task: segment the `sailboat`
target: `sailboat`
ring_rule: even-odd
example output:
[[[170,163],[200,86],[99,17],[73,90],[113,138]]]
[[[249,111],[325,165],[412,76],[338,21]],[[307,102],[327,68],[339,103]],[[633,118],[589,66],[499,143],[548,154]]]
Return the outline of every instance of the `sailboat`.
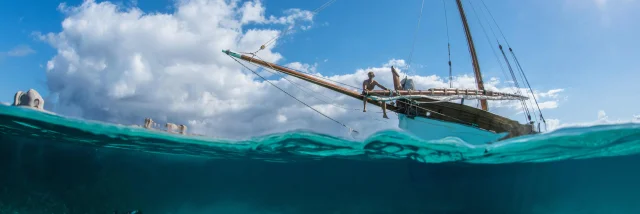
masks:
[[[256,58],[254,54],[248,53],[243,54],[226,50],[221,51],[237,61],[240,60],[248,62],[286,74],[359,100],[365,100],[369,103],[397,113],[400,128],[424,140],[437,140],[449,137],[456,137],[470,144],[481,145],[515,137],[539,133],[540,127],[538,122],[538,129],[535,128],[535,122],[531,120],[528,112],[528,122],[524,124],[506,117],[489,112],[487,100],[516,100],[522,103],[530,98],[519,93],[505,93],[485,90],[480,67],[473,40],[461,0],[455,0],[463,25],[466,36],[468,48],[471,55],[477,89],[443,88],[434,88],[423,90],[416,90],[411,79],[406,77],[401,81],[394,81],[394,90],[374,90],[363,93],[343,87],[331,81],[273,63]],[[463,100],[475,100],[479,100],[481,108],[471,106],[463,104]],[[397,76],[395,69],[391,66],[391,75]],[[460,104],[451,102],[453,100],[461,100]],[[512,67],[509,65],[513,77]],[[518,62],[518,68],[522,71]],[[540,118],[543,119],[540,111]]]

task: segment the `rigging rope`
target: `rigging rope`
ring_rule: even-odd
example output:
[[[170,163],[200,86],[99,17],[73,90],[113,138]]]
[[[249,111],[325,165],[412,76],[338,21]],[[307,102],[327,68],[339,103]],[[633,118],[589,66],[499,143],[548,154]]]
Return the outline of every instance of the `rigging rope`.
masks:
[[[411,51],[409,57],[408,64],[406,65],[410,66],[411,65],[413,53],[415,49],[415,45],[417,38],[419,27],[420,27],[421,19],[423,12],[423,8],[425,0],[423,0],[422,3],[420,10],[420,14],[419,16],[418,23],[414,32],[414,37]]]
[[[316,99],[331,105],[348,110],[352,110],[359,111],[363,109],[355,109],[347,108],[341,105],[338,105],[328,101],[321,99],[306,91],[301,88],[304,88],[308,90],[313,91],[313,90],[307,88],[291,80],[290,80],[282,75],[283,74],[287,75],[286,74],[282,72],[279,71],[269,64],[268,64],[271,69],[267,68],[265,69],[270,72],[278,75],[284,79],[298,87],[300,90],[306,93],[312,97]],[[252,57],[256,57],[263,61],[266,61],[257,55],[258,54],[247,53],[252,55]],[[310,74],[311,73],[300,71],[295,69],[289,68],[289,69],[297,71],[304,73]],[[357,89],[361,89],[347,84],[341,83],[341,84],[352,87]],[[328,79],[327,78],[319,77],[320,78],[339,83],[341,82],[339,82]],[[333,101],[335,101],[335,100],[324,95],[320,94],[321,95]],[[265,67],[263,66],[257,65],[250,61],[250,64],[252,64],[259,67]],[[386,123],[387,121],[380,120],[375,118],[372,119],[379,121],[384,122]],[[382,112],[375,112],[378,113],[384,113]]]
[[[517,58],[513,52],[511,48],[509,48],[515,61],[517,66],[520,70],[529,89],[534,99],[536,105],[539,112],[540,119],[542,120],[545,125],[545,130],[547,130],[547,125],[545,120],[543,116],[540,108],[536,97],[533,91],[519,62]]]
[[[283,76],[283,74],[287,75],[279,71],[269,64],[270,69],[263,66],[258,65],[250,61],[248,62],[257,67],[263,67],[269,72],[277,75],[291,83],[299,89],[309,95],[316,99],[328,104],[347,110],[359,111],[363,109],[354,109],[345,107],[319,98],[315,96],[311,93],[302,89],[304,88],[310,91],[314,91],[303,86]],[[353,88],[360,90],[360,88],[347,84],[332,80],[328,78],[323,77],[314,75],[315,76],[322,79],[340,84]],[[256,57],[264,62],[265,60],[258,56],[256,52],[253,53],[241,52],[240,53],[251,55],[252,57]],[[281,66],[292,70],[307,74],[312,75],[311,73],[298,70],[284,66]],[[375,118],[371,118],[377,121],[384,122],[388,122]],[[319,94],[333,101],[335,100],[324,95]],[[370,113],[384,113],[382,112],[372,112]],[[368,115],[370,112],[366,112]]]
[[[345,124],[330,117],[316,109],[287,92],[262,76],[235,58],[231,56],[228,57],[232,58],[235,61],[261,78],[273,86],[291,97],[313,110],[327,118],[341,125],[346,128],[348,128],[350,132],[360,133],[356,130],[351,128]]]
[[[283,73],[270,66],[271,68],[272,69],[266,68],[264,69],[270,72],[277,75],[291,83],[295,85],[302,91],[306,93],[312,97],[325,103],[341,108],[347,110],[360,111],[363,109],[353,108],[349,108],[321,99],[315,96],[311,93],[304,90],[301,88],[304,88],[310,91],[315,92],[314,90],[310,89],[307,88],[285,77],[284,77]],[[370,118],[377,121],[387,123],[387,121],[381,120],[376,118],[372,118],[370,114],[369,116]],[[248,62],[251,64],[257,67],[265,67],[252,62]],[[366,112],[367,114],[376,113],[380,114],[384,112]],[[335,100],[322,94],[319,94],[333,101],[335,101]],[[264,61],[263,59],[256,55],[256,57],[257,57]],[[286,66],[281,66],[284,67]],[[291,69],[294,70],[296,69]],[[301,72],[303,71],[298,71]]]
[[[310,96],[318,100],[335,106],[341,108],[348,110],[361,110],[359,109],[348,108],[341,105],[335,104],[323,99],[319,98],[315,96],[310,92],[309,92],[306,90],[313,91],[285,77],[278,73],[272,71],[268,69],[264,69],[270,72],[279,76],[295,86],[309,96]],[[318,94],[320,95],[331,100],[334,100],[322,94]],[[250,63],[252,64],[257,66],[256,64]]]
[[[437,114],[441,115],[441,116],[450,118],[454,120],[456,120],[469,125],[473,125],[472,123],[468,123],[464,121],[447,115],[430,110],[419,106],[414,106],[417,108],[423,109],[423,110],[431,112]],[[411,104],[406,103],[399,100],[399,97],[404,97],[406,96],[400,96],[398,97],[395,98],[397,99],[392,99],[382,98],[379,100],[376,101],[381,101],[385,100],[387,101],[392,100],[396,100],[396,102],[400,102],[409,105]],[[425,103],[434,103],[447,102],[446,100],[442,101],[430,102],[417,102],[412,100],[412,103],[418,104]],[[269,64],[268,64],[271,69],[275,71],[277,71],[277,69],[273,68],[274,67]],[[380,121],[383,122],[387,122],[385,121],[374,118],[374,120]],[[260,58],[260,60],[265,61],[262,59],[258,56],[254,54],[256,57]],[[316,97],[313,97],[317,99],[329,103]],[[425,97],[433,99],[432,97],[424,96],[422,97]],[[346,127],[344,124],[337,122],[340,124]],[[282,75],[279,75],[285,79]],[[379,113],[384,113],[382,112],[376,112]],[[289,95],[293,97],[293,96],[287,93]],[[351,130],[354,130],[350,128],[348,128]],[[303,102],[297,99],[296,100]],[[251,64],[255,64],[250,62]],[[257,72],[251,71],[255,73]],[[283,72],[279,72],[277,73],[281,73]],[[287,79],[287,80],[291,82],[291,81]],[[281,90],[284,92],[283,90],[279,88]],[[390,93],[394,93],[392,92],[390,91]],[[411,96],[407,96],[406,97],[410,97]],[[321,114],[323,113],[317,112]],[[259,65],[255,65],[257,66],[259,66]],[[303,104],[307,105],[304,103],[303,103]],[[324,115],[325,117],[327,116],[325,115]],[[355,131],[356,133],[358,132],[356,131]],[[236,61],[238,62],[237,59]],[[291,69],[294,70],[296,69]],[[418,96],[420,96],[419,94]],[[295,97],[293,98],[295,99]],[[471,99],[473,99],[472,97]],[[411,106],[413,106],[412,104]],[[339,105],[338,107],[340,107]],[[329,119],[331,119],[330,117]],[[335,119],[334,121],[336,121]],[[235,58],[234,59],[235,61]],[[246,66],[245,67],[246,69]]]
[[[332,82],[349,87],[355,89],[357,91],[361,90],[361,88],[337,81],[324,77],[315,75],[311,73],[299,70],[285,66],[281,65],[279,66],[287,68],[295,71],[302,73],[313,75],[317,78]],[[252,57],[256,57],[261,59],[262,60],[256,53],[240,52],[239,53],[245,54],[252,55]]]
[[[491,48],[497,60],[501,67],[503,74],[506,78],[506,72],[504,71],[504,67],[499,59],[491,42],[484,26],[481,19],[480,20],[479,14],[474,5],[472,1],[468,1],[472,8],[475,16],[478,21]],[[516,89],[515,88],[515,93],[519,95],[522,94],[520,90],[519,84],[514,74],[511,66],[509,62],[506,57],[504,58],[511,73],[513,81],[512,85],[514,85]],[[529,123],[531,120],[530,112],[527,105],[527,101],[521,100],[520,103],[525,113],[525,117],[527,120]],[[500,48],[501,46],[500,42],[493,31],[490,22],[489,26]],[[531,102],[529,99],[529,103]]]
[[[494,23],[498,29],[502,37],[505,41],[513,57],[518,69],[521,73],[521,74],[531,93],[534,98],[534,101],[538,110],[540,119],[542,120],[545,125],[545,130],[547,130],[547,125],[540,108],[534,93],[518,60],[513,50],[500,27],[489,9],[486,5],[484,1],[485,0],[480,0],[484,7],[486,9]]]
[[[520,94],[520,87],[518,83],[515,75],[507,57],[503,49],[501,44],[499,47],[499,48],[503,55],[504,59],[506,62],[512,77],[517,88],[518,94]],[[527,115],[525,115],[528,122],[532,121],[531,120],[530,112],[529,112],[528,108],[524,102],[525,101],[522,101],[523,107],[526,114]]]
[[[290,30],[296,27],[298,23],[294,21],[293,25],[292,25],[288,27],[280,34],[278,34],[266,42],[262,45],[261,45],[259,49],[252,53],[257,53],[262,50],[274,43],[276,39],[283,35],[284,35]],[[335,2],[336,0],[329,0],[329,1],[322,5],[318,8],[312,12],[312,16],[314,16],[319,13],[319,12]]]
[[[495,58],[501,69],[501,71],[505,78],[505,80],[509,79],[503,64],[500,60],[500,59],[491,41],[491,40],[486,32],[486,30],[480,19],[476,10],[471,1],[468,2],[471,4],[471,5],[475,15],[479,22],[481,26],[488,43],[489,43]],[[489,28],[490,27],[498,45],[500,44],[495,35],[491,26],[489,24]],[[513,86],[515,87],[516,86],[512,83]],[[514,93],[516,93],[516,90],[514,90]]]
[[[491,32],[493,35],[498,45],[502,45],[501,44],[498,37],[495,32],[495,31],[492,26],[491,23],[487,17],[483,12],[482,15],[483,17],[487,22]],[[492,44],[491,47],[494,52],[494,54],[501,67],[504,77],[505,75],[505,80],[508,79],[508,78],[504,69],[504,67],[498,57]],[[475,8],[473,5],[472,1],[468,2],[470,3],[477,17],[478,12],[476,12]],[[515,80],[511,85],[519,91],[519,87],[516,87],[515,82]],[[530,99],[529,101],[528,101],[531,106],[531,108],[533,108],[533,104]],[[488,34],[487,36],[487,40],[489,40],[488,38]],[[533,94],[532,92],[532,96],[536,96]],[[523,103],[526,105],[526,102]],[[482,12],[482,10],[479,11]],[[489,13],[491,12],[489,11],[488,11]]]
[[[496,26],[500,31],[502,37],[505,41],[510,50],[511,50],[510,43],[509,45],[508,41],[505,36],[502,32],[497,23],[493,17],[490,11],[484,2],[483,0],[482,3],[485,9],[489,14],[493,20],[493,21]],[[501,45],[498,37],[495,32],[495,31],[492,26],[490,21],[489,21],[487,17],[483,12],[483,17],[486,19],[489,24],[489,26],[494,37],[499,45]],[[519,69],[520,73],[520,76],[524,78],[523,74],[521,69]],[[529,102],[530,106],[531,104],[531,108],[535,107],[534,106],[530,99]],[[534,96],[535,96],[532,91],[531,95]],[[540,117],[537,118],[540,119]]]
[[[357,109],[347,108],[341,105],[338,105],[328,101],[319,98],[315,96],[311,93],[304,90],[302,89],[304,88],[308,90],[313,91],[313,90],[307,88],[289,79],[282,75],[282,72],[277,71],[277,69],[273,68],[270,64],[269,66],[274,72],[270,71],[268,68],[264,70],[266,70],[277,75],[291,83],[302,91],[306,93],[308,95],[316,99],[331,105],[348,110],[353,110],[358,111],[362,109]],[[320,94],[321,95],[333,101],[335,101],[333,99],[324,95]],[[264,61],[263,59],[256,55],[253,55],[261,60]],[[259,66],[251,62],[249,63]]]
[[[295,85],[300,86],[299,89],[313,97],[328,104],[334,105],[334,106],[348,110],[352,110],[359,111],[363,109],[351,109],[341,106],[343,105],[338,105],[321,99],[314,96],[310,93],[308,93],[301,88],[307,88],[284,77],[282,74],[286,74],[282,72],[279,71],[269,64],[268,63],[269,67],[275,72],[269,71],[268,67],[266,70],[272,73],[276,73],[277,74],[284,79]],[[358,89],[361,89],[356,87],[346,84],[331,80],[327,78],[320,77],[318,77],[326,80],[331,81],[348,86]],[[251,53],[247,53],[252,55],[252,57],[256,57],[263,61],[266,61],[260,57],[256,54]],[[295,69],[289,68],[289,69],[297,71],[302,73],[306,73],[312,75],[311,73],[300,71]],[[371,118],[374,119],[374,120],[387,123],[387,121],[382,120],[375,118]],[[252,64],[259,67],[265,67],[256,64],[250,61],[250,64]],[[333,99],[328,97],[321,94],[323,96],[333,101],[336,101]],[[379,114],[385,112],[374,112]],[[287,68],[289,67],[283,66],[281,66]],[[369,111],[365,113],[369,114]],[[310,89],[309,89],[307,90],[314,91]]]
[[[453,88],[452,83],[452,71],[451,52],[450,38],[449,31],[448,18],[446,5],[446,1],[444,0],[443,1],[443,5],[445,16],[445,20],[447,36],[448,46],[448,57],[449,75],[449,84],[450,88]]]
[[[488,8],[484,2],[484,0],[480,0],[483,5],[489,14],[494,23],[498,29],[502,37],[505,41],[508,47],[510,47],[510,45],[503,32],[497,23],[491,12]]]
[[[524,73],[521,68],[517,66],[517,62],[516,65],[516,67],[519,72],[521,79],[521,81],[524,81],[525,79]],[[534,111],[534,106],[530,99],[529,102],[530,106],[531,104],[532,111]],[[535,98],[535,93],[534,95],[532,89],[531,92],[531,96],[534,96]],[[512,51],[511,53],[512,57],[516,57],[515,56]],[[537,120],[540,121],[540,117],[537,117]],[[526,87],[526,82],[524,82],[524,83]],[[535,116],[535,113],[532,114]],[[531,89],[530,87],[529,85],[529,89]],[[509,48],[510,50],[512,49],[510,48]],[[528,94],[529,93],[525,92],[526,93]],[[526,91],[526,89],[524,90]]]

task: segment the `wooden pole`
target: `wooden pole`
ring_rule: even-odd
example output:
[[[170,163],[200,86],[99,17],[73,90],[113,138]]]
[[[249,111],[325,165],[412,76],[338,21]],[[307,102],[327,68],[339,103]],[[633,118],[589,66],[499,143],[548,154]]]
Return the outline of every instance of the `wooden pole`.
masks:
[[[418,90],[414,90],[410,91],[404,90],[399,90],[391,92],[384,90],[375,90],[369,91],[369,95],[381,96],[385,97],[394,96],[417,95],[440,96],[463,95],[475,95],[498,96],[502,96],[521,99],[525,100],[529,98],[528,97],[512,94],[498,92],[488,91],[473,90],[459,89],[452,89],[448,88],[446,89],[434,88],[436,89]]]
[[[250,62],[261,65],[267,68],[271,68],[306,81],[311,83],[316,84],[329,89],[348,96],[361,100],[365,97],[362,94],[355,91],[351,90],[345,88],[334,84],[313,76],[306,74],[272,63],[261,60],[229,51],[230,50],[223,50],[224,53],[230,56],[244,60]],[[367,102],[373,104],[377,106],[382,107],[382,102],[375,101],[367,97]],[[388,110],[400,113],[397,107],[393,105],[386,105],[387,110]],[[389,91],[386,92],[389,93]]]
[[[478,60],[473,40],[468,24],[461,0],[456,0],[457,5],[463,24],[470,53],[471,53],[472,60],[476,82],[479,90],[484,91],[484,87],[480,67]],[[482,110],[488,111],[488,105],[486,100],[480,100],[482,109]]]

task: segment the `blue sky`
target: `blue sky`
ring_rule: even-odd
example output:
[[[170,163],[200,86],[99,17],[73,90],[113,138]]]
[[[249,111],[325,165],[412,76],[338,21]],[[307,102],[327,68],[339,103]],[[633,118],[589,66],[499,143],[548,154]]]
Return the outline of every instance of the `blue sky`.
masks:
[[[517,0],[484,0],[518,56],[534,89],[544,91],[564,88],[557,109],[544,109],[545,118],[556,118],[566,123],[594,120],[598,111],[604,110],[610,119],[629,119],[640,113],[640,100],[636,99],[637,84],[640,77],[639,67],[640,33],[640,15],[634,12],[640,10],[640,1],[630,0]],[[325,75],[338,75],[353,72],[358,69],[378,66],[392,59],[408,59],[410,53],[421,2],[420,0],[393,1],[376,0],[372,1],[338,0],[314,17],[313,28],[281,38],[274,50],[284,56],[280,63],[299,62],[311,64],[317,63],[316,70]],[[61,22],[67,17],[57,9],[60,1],[0,1],[0,8],[0,51],[0,101],[10,102],[15,91],[34,88],[46,96],[48,92],[46,72],[47,61],[56,55],[57,49],[35,37],[32,32],[55,33],[62,31]],[[412,60],[416,75],[448,75],[447,58],[447,31],[442,1],[425,1],[422,20]],[[454,75],[471,74],[472,69],[459,17],[452,0],[446,0],[452,49],[453,69]],[[470,4],[465,0],[466,8],[485,78],[493,77],[504,78]],[[285,9],[294,8],[312,10],[325,3],[325,0],[291,1],[266,0],[261,2],[266,9],[266,15],[282,16]],[[115,4],[126,6],[136,5],[145,12],[172,13],[173,0],[138,0],[135,4],[129,1],[111,1]],[[65,1],[68,6],[78,6],[82,1]],[[474,1],[475,10],[481,10],[480,1]],[[285,26],[271,26],[279,30]],[[482,19],[482,23],[488,28],[486,20]]]

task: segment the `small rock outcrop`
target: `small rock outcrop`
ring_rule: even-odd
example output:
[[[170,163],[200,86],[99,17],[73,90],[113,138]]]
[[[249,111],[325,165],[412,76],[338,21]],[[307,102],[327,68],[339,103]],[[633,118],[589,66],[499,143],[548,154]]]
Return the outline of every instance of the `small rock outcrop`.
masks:
[[[39,110],[44,110],[44,100],[40,94],[35,90],[30,88],[27,92],[19,91],[15,94],[13,106],[25,106],[38,109]]]
[[[172,123],[167,123],[165,124],[166,132],[173,133],[179,133],[185,135],[186,135],[187,130],[187,126],[185,125],[179,125]],[[145,118],[143,127],[147,129],[153,129],[153,127],[155,123],[151,118]]]
[[[187,126],[185,125],[180,125],[180,127],[179,125],[180,129],[179,133],[184,135],[186,134]]]
[[[179,125],[172,123],[166,123],[165,128],[166,126],[166,131],[172,133],[176,133],[176,132],[184,135],[186,134],[187,126],[185,125]],[[174,131],[175,130],[177,131]]]
[[[150,118],[145,118],[144,125],[143,127],[147,129],[152,129],[152,127],[154,123],[154,121]]]
[[[173,130],[179,129],[178,128],[178,126],[176,124],[172,123],[166,123],[165,128],[166,126],[166,131],[169,132],[174,132]]]

